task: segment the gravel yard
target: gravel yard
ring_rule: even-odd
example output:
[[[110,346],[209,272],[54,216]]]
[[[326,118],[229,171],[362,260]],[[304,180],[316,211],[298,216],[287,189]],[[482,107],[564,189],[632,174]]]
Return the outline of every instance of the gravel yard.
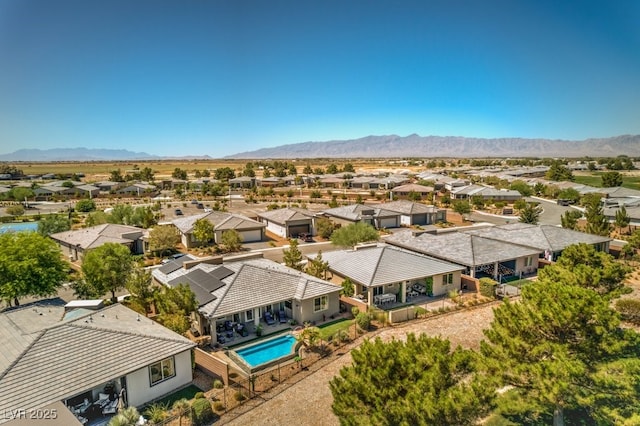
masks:
[[[322,368],[270,398],[265,400],[250,411],[239,415],[232,412],[223,416],[216,424],[245,425],[338,425],[338,420],[331,411],[332,396],[328,384],[341,368],[351,362],[351,355],[347,353],[330,362]],[[384,328],[376,334],[384,340],[397,339],[404,339],[408,333],[424,333],[449,339],[454,347],[460,345],[464,347],[477,349],[483,336],[482,331],[492,321],[495,302],[477,307],[420,320],[416,320],[393,327]]]

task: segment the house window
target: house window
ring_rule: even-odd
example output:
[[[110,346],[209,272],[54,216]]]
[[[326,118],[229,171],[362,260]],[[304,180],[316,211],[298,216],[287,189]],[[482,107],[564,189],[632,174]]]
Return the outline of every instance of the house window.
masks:
[[[284,302],[285,307],[289,309],[292,309],[292,301],[290,300],[288,300]]]
[[[381,295],[385,292],[384,291],[383,287],[374,287],[373,290],[373,294],[374,296]]]
[[[247,310],[245,314],[246,318],[246,321],[253,321],[254,317],[253,314],[253,310],[251,309],[252,310]]]
[[[444,276],[444,284],[446,285],[453,284],[453,273],[451,273]]]
[[[534,257],[530,256],[526,258],[525,259],[525,267],[529,267],[532,266],[533,262],[533,258]]]
[[[326,296],[320,296],[322,297],[315,298],[314,301],[314,312],[317,312],[322,311],[328,309],[328,297]]]
[[[150,386],[152,386],[170,378],[174,377],[176,375],[174,361],[174,357],[172,356],[156,363],[149,365]]]

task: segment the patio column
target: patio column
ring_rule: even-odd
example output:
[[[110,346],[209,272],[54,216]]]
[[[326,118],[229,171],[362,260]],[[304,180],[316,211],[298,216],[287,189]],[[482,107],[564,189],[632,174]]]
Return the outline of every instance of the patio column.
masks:
[[[258,308],[254,308],[253,311],[254,325],[257,327],[259,324],[260,319],[259,314],[259,310]]]
[[[406,303],[406,281],[402,281],[401,284],[401,303]]]
[[[494,265],[494,280],[498,281],[499,269],[499,262],[495,262]]]
[[[367,298],[368,304],[369,306],[373,306],[373,292],[371,288],[367,288]]]

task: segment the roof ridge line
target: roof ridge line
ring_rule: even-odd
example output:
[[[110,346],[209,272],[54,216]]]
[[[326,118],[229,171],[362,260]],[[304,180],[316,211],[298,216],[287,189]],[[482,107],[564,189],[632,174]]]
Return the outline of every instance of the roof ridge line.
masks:
[[[100,327],[86,325],[80,324],[68,323],[63,325],[72,327],[90,330],[94,330],[106,332],[114,334],[125,334],[130,336],[139,337],[145,337],[157,340],[167,341],[177,343],[187,343],[181,340],[172,338],[157,336],[152,336],[145,334],[122,330],[116,330]],[[162,324],[156,323],[160,327],[164,327]],[[185,336],[183,338],[188,340]]]
[[[14,359],[0,375],[0,380],[2,380],[8,373],[24,356],[31,348],[35,345],[48,329],[44,329],[37,333],[37,337],[28,345],[24,349],[19,356]]]

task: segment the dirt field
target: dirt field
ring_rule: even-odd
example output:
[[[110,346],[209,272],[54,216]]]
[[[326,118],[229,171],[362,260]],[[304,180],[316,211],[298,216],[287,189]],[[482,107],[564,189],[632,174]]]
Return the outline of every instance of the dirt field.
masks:
[[[336,360],[248,412],[237,417],[232,413],[225,415],[215,424],[244,425],[328,425],[339,425],[338,420],[331,411],[332,396],[328,384],[341,368],[351,362],[351,355],[347,353]],[[464,347],[477,349],[483,336],[482,331],[492,321],[494,303],[469,310],[453,312],[447,315],[409,322],[395,327],[382,329],[378,335],[382,340],[405,339],[408,333],[425,333],[431,336],[441,336],[450,340],[453,346],[460,345]]]

